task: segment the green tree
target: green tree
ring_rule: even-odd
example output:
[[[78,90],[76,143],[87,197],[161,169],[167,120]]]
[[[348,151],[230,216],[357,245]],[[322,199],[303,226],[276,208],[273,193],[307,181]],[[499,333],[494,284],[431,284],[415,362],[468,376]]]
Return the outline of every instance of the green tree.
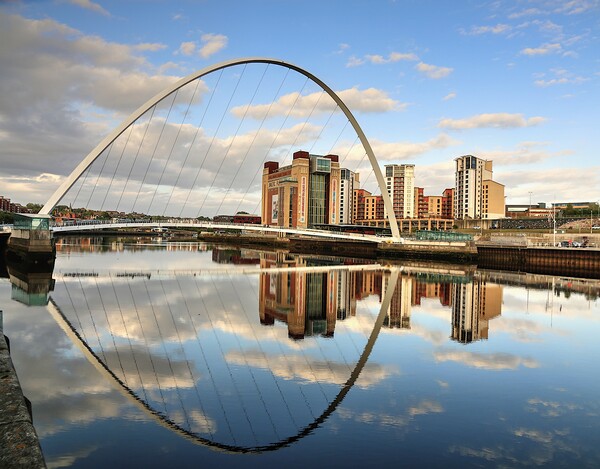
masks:
[[[563,211],[564,215],[573,215],[575,214],[575,210],[572,204],[570,202]]]
[[[39,213],[39,212],[43,206],[42,204],[34,203],[28,203],[27,202],[26,207],[31,213]]]
[[[0,211],[0,224],[13,224],[14,222],[14,216],[12,213],[8,212]]]

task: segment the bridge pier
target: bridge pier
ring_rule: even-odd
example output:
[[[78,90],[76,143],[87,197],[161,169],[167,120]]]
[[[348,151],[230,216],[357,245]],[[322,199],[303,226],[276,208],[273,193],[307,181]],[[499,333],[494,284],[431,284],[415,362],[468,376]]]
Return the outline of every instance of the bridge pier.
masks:
[[[15,214],[15,218],[12,232],[7,244],[7,249],[6,256],[8,261],[19,262],[25,264],[44,264],[53,265],[55,257],[55,248],[49,224],[51,216],[42,214]]]

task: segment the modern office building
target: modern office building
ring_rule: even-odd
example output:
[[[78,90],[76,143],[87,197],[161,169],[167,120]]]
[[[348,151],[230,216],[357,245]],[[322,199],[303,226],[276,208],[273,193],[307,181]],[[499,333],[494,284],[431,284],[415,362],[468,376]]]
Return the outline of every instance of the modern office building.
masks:
[[[456,164],[455,175],[454,210],[454,219],[496,219],[504,217],[504,186],[492,180],[492,161],[478,158],[472,155],[466,155],[455,159]]]
[[[395,215],[397,219],[416,218],[414,198],[414,170],[415,166],[411,164],[393,164],[385,166],[385,177],[387,190],[392,200]]]
[[[339,159],[337,155],[312,155],[305,151],[298,151],[293,154],[293,159],[290,165],[280,167],[278,162],[265,162],[262,180],[262,208],[261,215],[263,224],[276,226],[300,228],[307,228],[322,224],[338,224],[340,209],[340,176]]]

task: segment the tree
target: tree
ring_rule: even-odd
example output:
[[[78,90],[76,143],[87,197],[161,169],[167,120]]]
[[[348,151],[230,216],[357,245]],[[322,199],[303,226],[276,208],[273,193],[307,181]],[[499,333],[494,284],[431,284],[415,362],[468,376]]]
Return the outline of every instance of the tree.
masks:
[[[575,210],[574,209],[573,204],[569,203],[566,206],[565,210],[564,208],[564,215],[573,215],[575,214]]]
[[[14,222],[14,216],[12,213],[8,212],[0,211],[0,224],[13,224]]]
[[[26,207],[31,213],[39,213],[39,212],[43,206],[42,204],[32,203],[28,203],[27,202]]]

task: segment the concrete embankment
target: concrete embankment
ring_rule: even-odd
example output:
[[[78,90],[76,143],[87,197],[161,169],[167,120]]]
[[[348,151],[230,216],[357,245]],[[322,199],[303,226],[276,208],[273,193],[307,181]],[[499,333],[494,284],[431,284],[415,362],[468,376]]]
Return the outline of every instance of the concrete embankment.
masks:
[[[33,426],[29,403],[23,395],[10,355],[8,344],[1,327],[1,311],[0,313],[0,467],[9,469],[14,468],[45,468],[46,466],[37,435]]]
[[[478,247],[478,258],[477,263],[479,267],[487,269],[503,270],[562,276],[567,276],[600,279],[600,249],[582,248],[573,248],[510,246],[493,246],[487,245]]]
[[[455,262],[462,263],[475,263],[477,260],[477,249],[475,245],[471,243],[457,242],[419,242],[408,240],[401,244],[394,244],[380,243],[377,248],[378,256],[384,258],[434,260]]]

